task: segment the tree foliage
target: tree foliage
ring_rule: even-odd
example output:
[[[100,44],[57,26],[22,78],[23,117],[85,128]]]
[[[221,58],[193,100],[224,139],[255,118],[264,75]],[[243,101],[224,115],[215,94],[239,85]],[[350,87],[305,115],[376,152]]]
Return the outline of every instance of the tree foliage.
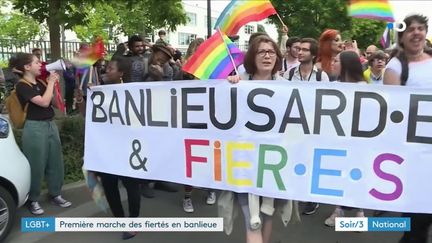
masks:
[[[87,5],[91,5],[96,1],[88,0],[47,0],[43,1],[25,0],[12,0],[14,9],[18,10],[28,16],[30,16],[40,23],[47,23],[49,31],[50,40],[51,58],[56,59],[60,58],[61,54],[60,43],[60,25],[63,25],[65,29],[71,29],[74,25],[81,24],[85,21],[85,12],[80,10]]]
[[[169,30],[175,30],[178,25],[182,24],[186,24],[187,20],[186,15],[181,0],[167,0],[163,1],[145,0],[136,1],[136,0],[113,2],[110,3],[100,2],[91,7],[83,9],[86,14],[86,24],[76,26],[73,29],[81,40],[91,41],[95,36],[102,36],[105,40],[109,39],[121,33],[127,35],[140,34],[144,35],[153,33],[153,30],[160,28],[166,28]]]
[[[257,27],[257,32],[260,32],[267,33],[264,26],[262,24],[258,24]]]
[[[56,20],[58,25],[64,25],[66,29],[71,29],[74,25],[78,24],[82,24],[86,19],[85,12],[81,10],[91,3],[96,2],[91,0],[61,0],[63,1],[55,0],[38,1],[30,0],[12,0],[15,9],[16,9],[27,15],[32,17],[36,20],[41,23],[52,19]],[[59,8],[52,8],[57,7]]]
[[[0,18],[0,46],[7,47],[13,45],[18,47],[25,46],[29,41],[34,39],[40,32],[39,24],[35,20],[31,18],[18,13],[12,13],[7,15],[2,15]]]
[[[352,21],[352,28],[347,31],[343,31],[342,34],[343,38],[348,39],[356,40],[359,48],[364,49],[368,46],[372,44],[379,46],[379,42],[380,38],[386,27],[386,22],[365,19],[361,19],[353,18]]]
[[[376,43],[385,28],[385,23],[378,21],[350,18],[347,13],[347,5],[348,1],[344,0],[328,0],[324,1],[320,0],[288,0],[271,0],[273,5],[285,23],[289,28],[289,35],[293,36],[319,38],[320,34],[326,29],[330,28],[339,30],[342,34],[343,38],[352,39],[356,39],[361,48],[370,44]],[[272,16],[270,20],[280,28],[281,24],[279,20],[276,16]]]
[[[306,1],[302,0],[271,0],[271,1],[286,25],[290,28],[290,36],[294,36],[318,38],[323,30],[330,28],[341,30],[346,30],[350,29],[350,17],[347,16],[347,8],[345,0],[328,0],[324,1],[320,0],[310,0]],[[277,26],[281,26],[279,19],[274,15],[271,19]]]
[[[50,35],[52,58],[55,59],[60,57],[60,25],[63,25],[65,29],[73,29],[75,26],[79,36],[84,40],[89,40],[98,35],[108,38],[107,34],[108,30],[120,31],[127,35],[139,33],[152,33],[153,29],[165,27],[170,30],[175,30],[177,25],[185,24],[187,20],[186,15],[181,0],[166,0],[162,1],[148,0],[134,0],[114,1],[92,0],[47,0],[43,1],[27,0],[12,0],[14,8],[42,23],[47,22]]]
[[[114,35],[118,35],[120,31],[116,28],[120,23],[120,18],[117,13],[115,9],[109,4],[103,3],[96,3],[94,7],[88,6],[83,9],[86,13],[86,20],[84,21],[86,24],[79,25],[75,25],[72,29],[76,33],[78,38],[83,41],[90,42],[94,40],[94,38],[99,36],[103,38],[104,42],[110,40]]]
[[[186,24],[188,20],[181,0],[166,0],[162,1],[146,0],[131,0],[127,2],[120,1],[116,3],[111,4],[115,10],[120,20],[118,28],[123,34],[127,35],[140,34],[144,35],[153,33],[154,29],[165,28],[169,30],[174,31],[178,25]]]

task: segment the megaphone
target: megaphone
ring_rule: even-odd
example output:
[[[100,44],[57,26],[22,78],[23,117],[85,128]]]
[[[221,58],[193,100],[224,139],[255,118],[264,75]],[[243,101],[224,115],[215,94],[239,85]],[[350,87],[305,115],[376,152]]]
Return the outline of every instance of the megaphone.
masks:
[[[55,62],[51,63],[47,65],[46,64],[46,69],[48,72],[53,71],[61,71],[66,70],[66,66],[64,60],[62,59],[60,59]]]

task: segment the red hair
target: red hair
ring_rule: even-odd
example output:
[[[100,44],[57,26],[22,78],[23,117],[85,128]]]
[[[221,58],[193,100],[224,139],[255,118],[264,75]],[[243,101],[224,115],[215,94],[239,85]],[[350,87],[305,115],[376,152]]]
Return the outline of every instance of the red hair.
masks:
[[[318,61],[321,62],[321,69],[325,71],[327,73],[331,73],[332,51],[331,47],[332,43],[333,40],[337,38],[335,37],[340,34],[338,30],[332,29],[326,29],[321,35],[319,39],[319,44]]]

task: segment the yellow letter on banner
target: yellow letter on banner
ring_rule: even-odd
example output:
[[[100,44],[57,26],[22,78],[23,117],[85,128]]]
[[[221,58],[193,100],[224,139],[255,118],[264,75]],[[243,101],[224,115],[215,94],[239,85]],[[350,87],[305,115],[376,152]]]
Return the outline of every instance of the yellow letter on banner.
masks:
[[[246,161],[234,161],[232,155],[234,150],[253,150],[255,146],[251,143],[244,143],[228,142],[227,145],[227,178],[227,182],[232,185],[243,186],[252,186],[252,180],[246,179],[235,179],[233,173],[233,169],[236,168],[251,168],[251,163]]]

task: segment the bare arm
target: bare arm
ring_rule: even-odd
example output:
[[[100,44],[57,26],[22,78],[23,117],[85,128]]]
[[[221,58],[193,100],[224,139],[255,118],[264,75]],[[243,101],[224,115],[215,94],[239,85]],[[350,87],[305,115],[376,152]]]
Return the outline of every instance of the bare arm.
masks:
[[[288,27],[286,26],[282,26],[281,33],[281,40],[280,45],[279,47],[283,55],[285,54],[286,50],[286,43],[289,37],[288,36]]]
[[[40,95],[33,97],[30,101],[35,104],[42,107],[46,107],[45,108],[50,106],[53,97],[54,83],[58,81],[59,75],[56,73],[51,73],[51,74],[47,79],[48,84],[47,85],[46,90],[42,96]]]
[[[390,69],[386,69],[384,74],[384,78],[383,83],[386,85],[401,85],[401,83],[400,76],[394,71]]]

